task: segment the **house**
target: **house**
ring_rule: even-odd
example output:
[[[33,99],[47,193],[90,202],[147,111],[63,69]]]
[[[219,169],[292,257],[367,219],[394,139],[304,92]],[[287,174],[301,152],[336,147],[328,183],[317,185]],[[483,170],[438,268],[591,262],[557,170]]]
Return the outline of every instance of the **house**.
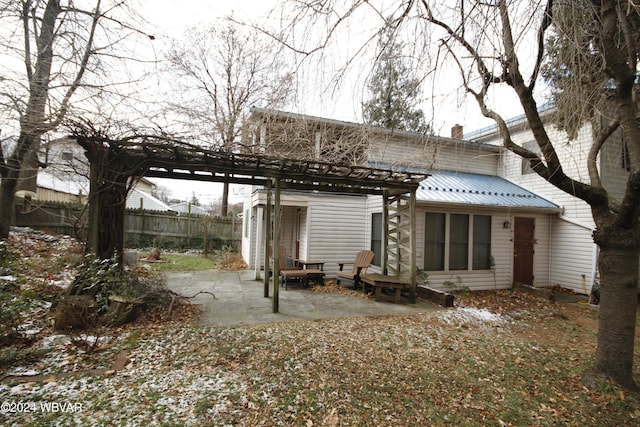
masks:
[[[23,189],[18,192],[18,196],[29,195],[40,203],[45,202],[82,204],[86,203],[89,192],[89,166],[83,150],[76,142],[67,138],[61,138],[50,141],[43,147],[43,151],[40,156],[46,167],[38,170],[34,180],[30,178],[28,186],[33,187],[35,180],[35,188]],[[154,184],[143,177],[137,181],[127,197],[126,208],[162,211],[174,211],[169,206],[152,195]]]
[[[431,173],[416,192],[416,251],[417,265],[432,287],[445,289],[452,286],[467,287],[473,290],[511,287],[514,281],[539,286],[550,285],[552,226],[562,211],[559,205],[505,178],[503,172],[505,152],[495,144],[378,128],[359,124],[252,107],[246,149],[279,156],[366,165],[383,168]],[[382,196],[293,191],[281,193],[282,225],[281,242],[290,258],[322,260],[327,276],[335,275],[339,263],[352,260],[359,250],[372,249],[376,255],[370,271],[383,272],[384,261],[383,210],[385,206]],[[256,244],[262,231],[266,191],[260,187],[250,187],[245,195],[242,254],[253,269],[259,270],[264,249]]]
[[[169,208],[181,214],[187,214],[206,215],[209,213],[206,209],[202,207],[189,202],[182,202],[170,205]]]
[[[588,294],[593,284],[598,281],[597,263],[598,257],[598,247],[593,243],[592,234],[595,228],[589,204],[558,189],[533,172],[527,163],[513,153],[506,151],[502,155],[499,174],[508,180],[553,202],[561,208],[561,212],[550,219],[549,230],[548,277],[543,277],[535,284],[541,284],[545,281],[581,293]],[[574,141],[570,141],[566,133],[552,124],[554,109],[549,105],[541,107],[541,115],[546,125],[545,127],[552,141],[556,142],[555,147],[566,174],[579,181],[589,183],[589,177],[586,167],[593,136],[591,125],[583,125]],[[624,193],[629,171],[629,157],[619,129],[603,147],[597,159],[597,165],[603,185],[611,196],[621,200]],[[508,123],[513,141],[535,152],[540,152],[523,115],[512,119]],[[467,139],[475,142],[500,145],[501,141],[497,127],[493,126],[464,135]]]

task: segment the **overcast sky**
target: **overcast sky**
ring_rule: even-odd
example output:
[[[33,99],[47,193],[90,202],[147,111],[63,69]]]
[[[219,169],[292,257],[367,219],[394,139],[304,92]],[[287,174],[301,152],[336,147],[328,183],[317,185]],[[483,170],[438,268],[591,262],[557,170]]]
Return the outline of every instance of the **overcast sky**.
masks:
[[[143,16],[149,23],[157,28],[155,46],[161,46],[170,38],[179,38],[184,36],[186,30],[190,27],[215,25],[216,20],[232,14],[238,21],[263,22],[266,14],[278,4],[278,0],[140,0]],[[304,84],[309,84],[313,80],[316,84],[307,89],[304,96],[294,105],[287,109],[293,112],[350,121],[360,121],[360,106],[363,100],[362,89],[364,85],[365,70],[357,69],[358,76],[352,82],[342,85],[338,91],[330,93],[334,99],[322,87],[331,77],[331,70],[321,70],[320,76],[314,79],[305,74]],[[434,121],[433,126],[436,133],[443,136],[449,136],[451,127],[457,124],[463,125],[466,132],[492,125],[493,122],[481,116],[478,108],[460,88],[454,86],[448,87],[441,83],[429,85],[423,88],[428,99],[422,107],[427,118],[433,117]],[[206,183],[186,182],[169,184],[175,198],[188,199],[194,193],[200,199],[208,202],[219,197],[221,185]],[[519,109],[515,101],[515,97],[509,89],[500,91],[492,95],[493,101],[515,106],[508,109],[510,116],[519,114]],[[336,67],[341,66],[341,57],[346,57],[343,52],[343,56],[336,54],[334,61]],[[364,21],[369,25],[375,25],[368,21]]]

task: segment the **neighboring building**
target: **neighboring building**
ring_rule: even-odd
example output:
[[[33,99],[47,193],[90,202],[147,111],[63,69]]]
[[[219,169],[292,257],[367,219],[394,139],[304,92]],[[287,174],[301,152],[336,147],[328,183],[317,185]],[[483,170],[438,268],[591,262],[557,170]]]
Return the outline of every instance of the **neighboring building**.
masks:
[[[127,196],[126,205],[126,209],[137,209],[168,212],[177,212],[177,211],[152,195],[151,192],[153,184],[145,179],[143,177],[130,192]],[[152,184],[146,190],[142,189],[148,185],[146,184]]]
[[[421,184],[416,194],[417,266],[426,272],[431,286],[442,289],[450,285],[466,286],[474,290],[511,287],[514,281],[540,286],[551,285],[551,230],[561,211],[558,205],[502,177],[504,150],[496,145],[378,128],[352,123],[254,108],[251,112],[250,137],[245,138],[245,146],[258,153],[366,165],[382,168],[427,172],[432,175]],[[281,194],[282,216],[282,243],[289,257],[323,261],[328,276],[335,275],[339,262],[352,261],[359,250],[371,249],[377,254],[370,272],[380,272],[383,256],[383,197],[346,194],[285,191]],[[262,187],[253,187],[247,193],[244,206],[243,255],[252,268],[259,268],[264,248],[256,248],[257,235],[261,233],[266,195]]]
[[[47,166],[37,171],[36,182],[37,186],[34,199],[39,202],[72,203],[86,203],[89,192],[89,165],[84,153],[84,149],[72,140],[65,138],[49,141],[44,147],[44,153],[41,153],[41,159]],[[155,184],[142,177],[130,192],[127,201],[126,207],[128,208],[163,211],[173,211],[168,205],[151,195]],[[24,195],[19,193],[18,197]]]
[[[209,212],[202,207],[189,202],[182,202],[168,206],[173,210],[181,214],[186,214],[207,215]]]

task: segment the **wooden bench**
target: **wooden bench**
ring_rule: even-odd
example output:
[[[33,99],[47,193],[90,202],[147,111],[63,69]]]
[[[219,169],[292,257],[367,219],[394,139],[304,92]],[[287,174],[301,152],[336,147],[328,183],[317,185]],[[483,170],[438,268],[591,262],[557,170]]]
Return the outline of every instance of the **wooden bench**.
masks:
[[[324,272],[318,269],[302,269],[300,270],[286,270],[280,271],[280,275],[281,281],[285,286],[285,290],[288,290],[288,286],[291,281],[298,281],[304,288],[308,287],[310,281],[313,281],[322,285],[324,285]]]
[[[396,303],[400,303],[401,295],[402,291],[408,287],[409,283],[394,276],[390,276],[379,274],[365,274],[360,277],[362,282],[375,288],[374,295],[375,301],[388,301]],[[383,288],[394,289],[394,295],[386,295],[382,293]]]

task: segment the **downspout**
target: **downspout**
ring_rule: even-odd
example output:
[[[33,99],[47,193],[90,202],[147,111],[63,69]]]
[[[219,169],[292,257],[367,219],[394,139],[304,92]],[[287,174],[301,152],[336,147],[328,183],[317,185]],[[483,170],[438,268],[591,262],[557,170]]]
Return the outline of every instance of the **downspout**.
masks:
[[[550,215],[550,222],[548,232],[548,248],[549,246],[548,255],[548,259],[547,270],[548,278],[547,283],[548,285],[552,285],[551,280],[551,275],[552,267],[551,269],[552,256],[552,252],[554,245],[552,245],[552,232],[554,217]]]

